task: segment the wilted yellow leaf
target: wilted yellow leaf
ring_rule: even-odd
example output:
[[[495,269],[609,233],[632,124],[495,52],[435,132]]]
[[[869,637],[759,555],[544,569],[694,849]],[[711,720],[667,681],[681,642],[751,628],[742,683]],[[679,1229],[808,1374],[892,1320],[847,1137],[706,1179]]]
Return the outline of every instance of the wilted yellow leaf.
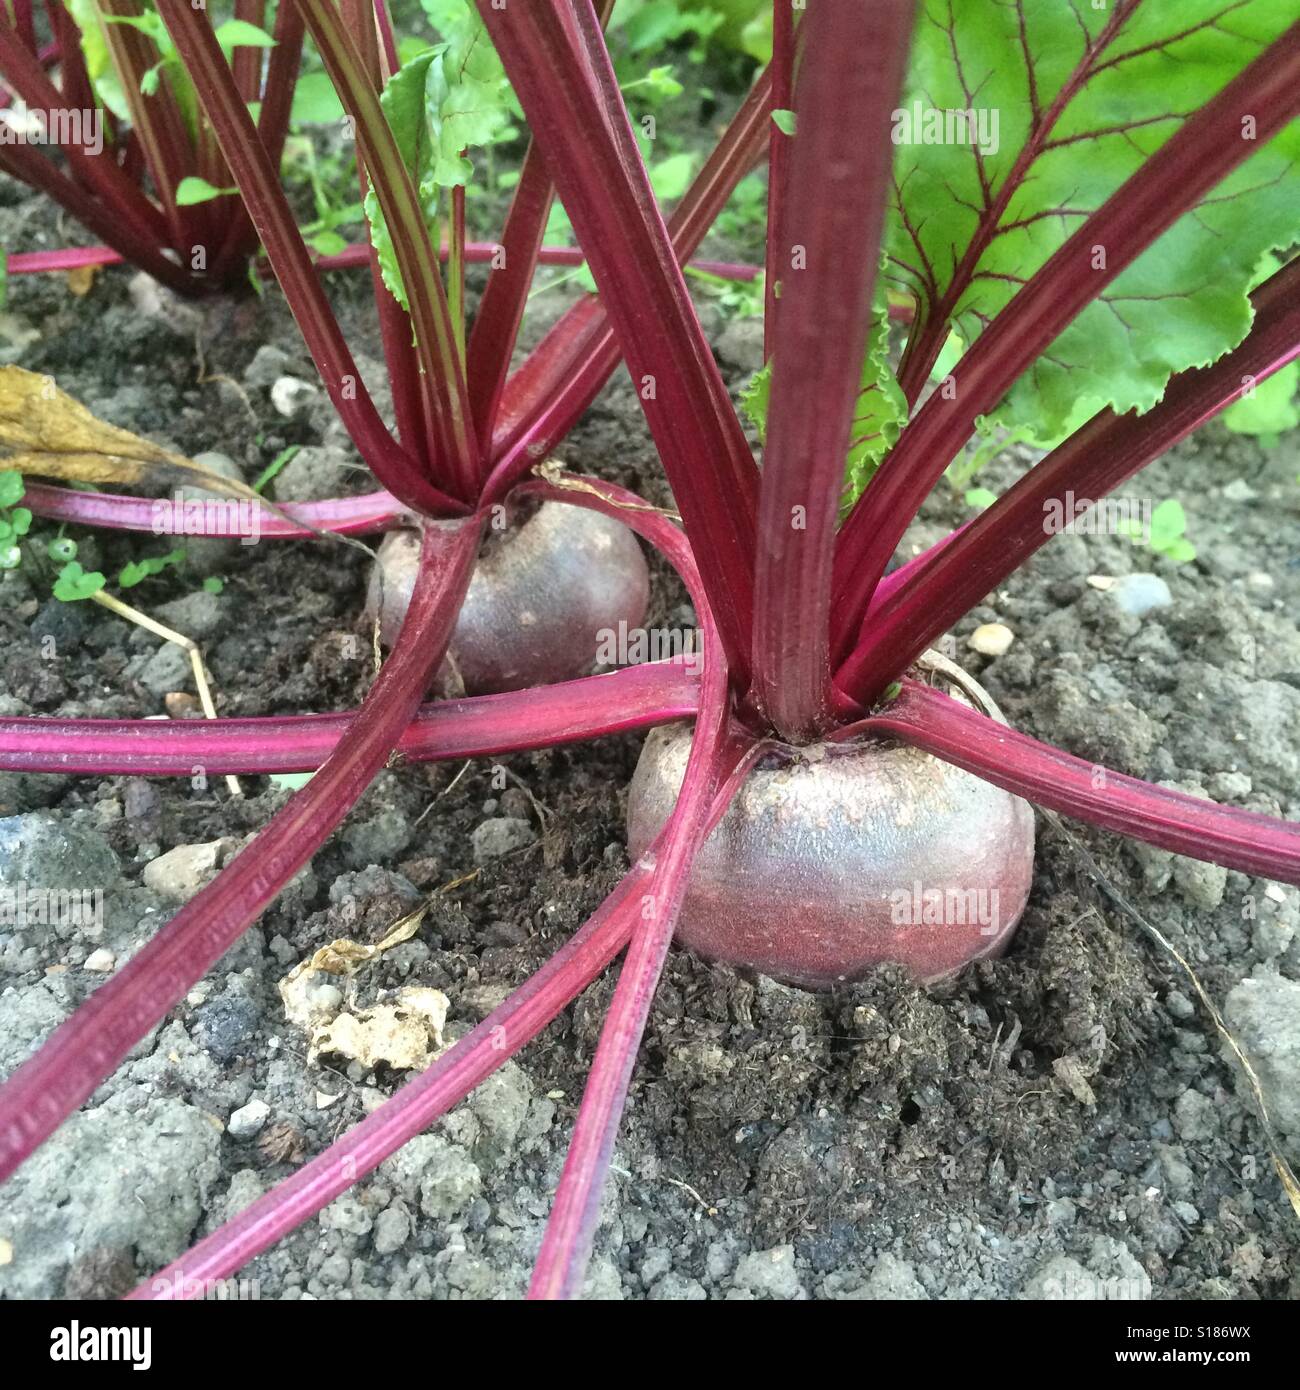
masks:
[[[0,469],[82,483],[136,484],[147,478],[167,485],[192,484],[225,494],[255,497],[251,489],[118,427],[99,420],[87,408],[57,387],[52,377],[13,366],[0,367],[0,451]]]
[[[425,1068],[441,1049],[449,1002],[444,993],[432,987],[407,985],[400,988],[393,999],[353,1013],[342,1011],[330,1021],[313,1029],[310,1037],[309,1060],[321,1054],[342,1055],[370,1069],[382,1061],[397,1069],[416,1070]]]
[[[84,297],[91,291],[98,273],[99,267],[91,265],[74,267],[66,273],[68,288],[75,297]]]
[[[340,937],[317,949],[312,956],[296,965],[278,984],[288,1019],[309,1034],[309,1061],[326,1052],[342,1055],[369,1067],[383,1061],[399,1069],[422,1069],[441,1048],[449,1001],[441,991],[426,986],[402,986],[391,1000],[353,1011],[343,1007],[338,989],[321,989],[335,978],[342,983],[365,964],[413,937],[431,907],[428,899],[397,921],[379,943],[370,946]]]

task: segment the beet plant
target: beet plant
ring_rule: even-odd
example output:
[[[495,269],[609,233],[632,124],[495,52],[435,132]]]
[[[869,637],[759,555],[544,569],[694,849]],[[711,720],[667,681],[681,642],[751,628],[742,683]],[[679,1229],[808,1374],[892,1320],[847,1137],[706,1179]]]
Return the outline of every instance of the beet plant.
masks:
[[[629,800],[633,866],[589,922],[530,981],[367,1119],[140,1289],[137,1296],[186,1296],[229,1274],[371,1171],[522,1047],[626,950],[534,1275],[535,1297],[574,1296],[580,1285],[636,1051],[674,931],[706,953],[807,985],[829,985],[892,959],[929,978],[1003,946],[1030,887],[1033,828],[1027,801],[1170,850],[1289,883],[1300,882],[1298,827],[1197,799],[1091,764],[1013,731],[970,678],[932,650],[942,634],[1052,536],[1061,507],[1084,512],[1189,433],[1300,355],[1300,262],[1256,280],[1262,257],[1295,241],[1300,28],[1273,0],[1084,6],[845,0],[773,6],[773,60],[670,220],[659,214],[590,0],[476,7],[534,134],[473,330],[461,344],[458,196],[434,166],[470,143],[444,125],[458,107],[446,57],[480,41],[474,28],[399,73],[386,13],[366,0],[296,0],[355,126],[376,235],[375,280],[398,426],[391,436],[359,381],[209,20],[183,0],[157,5],[336,406],[386,493],[303,508],[297,518],[340,531],[402,526],[420,537],[411,595],[387,662],[355,714],[200,722],[9,720],[0,722],[0,767],[143,776],[319,770],[250,845],[0,1087],[0,1174],[18,1166],[201,977],[321,845],[395,748],[410,760],[497,754],[653,725]],[[620,521],[669,558],[689,588],[704,636],[704,670],[672,660],[552,685],[420,705],[444,657],[493,516],[537,501],[583,507]],[[760,471],[692,308],[680,266],[764,145],[771,146],[766,325],[770,362],[748,403],[764,430]],[[675,497],[682,526],[621,487],[565,474],[548,456],[623,356]],[[982,420],[1064,439],[995,503],[932,549],[887,573],[906,526]],[[600,292],[573,307],[513,375],[508,364],[553,194],[562,200]],[[66,519],[139,527],[147,503],[28,488],[27,506]],[[904,289],[915,309],[896,373],[886,352],[887,293]],[[932,369],[955,331],[966,349],[927,395]],[[1000,904],[954,922],[948,903]],[[446,280],[437,263],[441,227],[452,239]],[[305,535],[277,516],[264,535]]]
[[[17,254],[9,260],[13,272],[69,269],[126,259],[179,293],[194,294],[239,284],[257,247],[257,233],[235,189],[211,128],[201,117],[193,88],[156,10],[141,0],[46,0],[49,43],[40,43],[32,0],[17,0],[0,10],[0,88],[22,105],[4,113],[12,118],[0,147],[0,169],[48,195],[106,246]],[[230,16],[216,27],[217,42],[242,101],[255,106],[258,136],[277,165],[284,146],[302,51],[303,21],[293,4],[279,4],[268,32],[266,0],[236,0]]]
[[[42,30],[32,0],[0,7],[0,170],[45,194],[103,243],[35,252],[8,248],[2,269],[10,275],[77,270],[130,262],[179,293],[190,295],[239,288],[259,250],[258,237],[209,125],[201,114],[192,83],[153,0],[47,0]],[[214,31],[269,157],[278,168],[294,116],[305,31],[296,4],[235,0]],[[348,244],[333,226],[351,220],[352,207],[317,207],[324,216],[304,232],[319,270],[366,266],[368,247]],[[583,262],[578,249],[554,244],[540,248],[540,264],[578,266]],[[456,249],[466,262],[489,262],[499,252],[493,243],[462,241]],[[704,262],[700,272],[749,279],[752,267]],[[316,123],[344,113],[314,89],[317,105],[329,114],[311,117]],[[640,36],[641,46],[655,41],[653,30]],[[691,15],[680,32],[696,32]],[[260,278],[265,264],[254,260]]]

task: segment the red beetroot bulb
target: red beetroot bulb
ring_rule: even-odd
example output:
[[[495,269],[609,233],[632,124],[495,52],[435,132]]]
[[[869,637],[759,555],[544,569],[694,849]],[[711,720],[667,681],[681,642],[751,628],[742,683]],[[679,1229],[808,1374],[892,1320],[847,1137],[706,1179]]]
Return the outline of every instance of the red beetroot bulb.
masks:
[[[641,625],[649,599],[649,573],[637,539],[622,523],[592,510],[547,501],[521,524],[499,533],[489,531],[434,688],[448,696],[486,694],[554,683],[586,674],[596,660],[602,631]],[[410,599],[420,547],[416,531],[391,532],[379,546],[367,596],[367,620],[380,615],[381,641],[390,646]]]
[[[751,773],[696,859],[677,927],[677,942],[704,957],[749,967],[787,983],[820,989],[859,978],[879,963],[897,962],[921,980],[934,980],[976,960],[1002,954],[1020,917],[1031,888],[1035,824],[1029,803],[922,752],[902,745],[875,741],[774,748]],[[671,810],[685,768],[691,726],[676,724],[649,733],[631,785],[628,814],[629,853],[642,854]]]

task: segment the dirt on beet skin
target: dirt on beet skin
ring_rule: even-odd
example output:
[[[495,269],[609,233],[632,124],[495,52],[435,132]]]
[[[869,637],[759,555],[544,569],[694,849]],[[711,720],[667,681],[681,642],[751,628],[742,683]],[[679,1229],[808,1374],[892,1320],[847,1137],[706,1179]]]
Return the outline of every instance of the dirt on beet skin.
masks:
[[[598,1298],[1293,1298],[1299,1237],[1245,1089],[1181,971],[1117,908],[1073,845],[1040,817],[1035,885],[1009,954],[928,989],[890,968],[836,992],[810,995],[675,952],[659,989],[615,1155],[587,1293]],[[8,1186],[0,1203],[0,1296],[120,1295],[293,1171],[399,1088],[409,1073],[327,1054],[309,1061],[307,1034],[288,1018],[276,984],[296,963],[339,936],[374,944],[430,890],[474,876],[435,898],[417,934],[341,984],[358,1009],[414,984],[445,992],[452,1039],[483,1017],[579,926],[626,869],[624,800],[641,739],[629,736],[493,761],[389,768],[276,904]],[[1300,817],[1299,469],[1294,435],[1269,451],[1213,425],[1143,474],[1129,496],[1182,499],[1197,559],[1179,566],[1125,539],[1062,535],[953,631],[952,646],[1018,728],[1095,762],[1266,813]],[[262,1298],[515,1297],[524,1291],[614,980],[608,975],[462,1106],[242,1272],[239,1293]],[[373,487],[318,389],[305,351],[277,294],[186,305],[120,269],[78,298],[60,276],[14,280],[0,323],[0,359],[46,373],[102,417],[190,454],[217,449],[251,479],[288,444],[304,446],[272,489],[281,501]],[[7,1074],[176,908],[147,867],[174,847],[222,841],[216,860],[268,821],[290,792],[250,776],[238,801],[213,781],[0,775],[0,884],[101,887],[103,919],[83,927],[0,926],[0,1072]],[[367,557],[340,543],[191,543],[185,565],[135,590],[141,605],[201,641],[222,715],[264,715],[355,707],[373,676],[362,616]],[[1074,827],[1106,879],[1187,958],[1253,1058],[1292,1158],[1300,1146],[1300,911],[1296,891]],[[194,692],[179,654],[97,608],[51,600],[49,577],[28,566],[0,581],[0,716],[158,717]],[[629,384],[620,372],[559,452],[567,464],[670,500]],[[329,282],[369,383],[387,403],[364,275]],[[60,241],[50,209],[7,184],[0,192],[0,243],[29,250]],[[701,303],[733,392],[755,366],[762,332]],[[153,538],[74,531],[84,565],[108,573],[163,546]],[[683,589],[654,557],[651,626],[694,627]],[[911,555],[969,514],[940,488],[899,551]],[[1006,654],[990,660],[966,649],[971,631],[996,620],[1016,634]],[[572,285],[536,299],[530,339],[567,304]],[[1028,459],[998,462],[979,481],[1001,491]]]

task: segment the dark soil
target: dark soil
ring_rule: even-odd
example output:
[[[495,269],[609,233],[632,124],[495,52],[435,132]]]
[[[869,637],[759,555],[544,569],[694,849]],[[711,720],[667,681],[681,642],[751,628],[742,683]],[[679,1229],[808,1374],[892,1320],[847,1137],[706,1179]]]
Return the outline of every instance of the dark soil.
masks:
[[[1300,1239],[1248,1100],[1181,972],[1115,907],[1070,844],[1041,819],[1035,890],[1010,954],[938,987],[920,988],[892,968],[834,994],[811,995],[675,953],[659,991],[619,1142],[589,1287],[593,1296],[675,1298],[1290,1297]],[[0,1295],[112,1295],[144,1277],[314,1154],[400,1085],[404,1075],[328,1056],[312,1064],[275,988],[290,967],[336,936],[374,942],[424,893],[474,871],[472,832],[490,817],[523,818],[540,833],[436,902],[416,937],[365,970],[364,998],[413,983],[446,991],[453,1037],[486,1014],[588,916],[625,869],[624,797],[641,742],[633,736],[505,759],[506,785],[490,761],[389,769],[296,883],[11,1187],[0,1213]],[[1273,814],[1300,816],[1300,671],[1297,440],[1268,452],[1213,425],[1148,471],[1129,493],[1184,502],[1197,560],[1180,566],[1117,538],[1062,536],[954,631],[956,649],[1020,728],[1093,761]],[[262,1298],[510,1297],[524,1290],[613,982],[601,980],[475,1099],[243,1272]],[[269,401],[272,379],[314,376],[279,295],[182,306],[113,270],[77,299],[59,276],[14,282],[0,332],[5,359],[44,373],[105,418],[190,454],[219,449],[252,477],[288,443],[320,446],[355,491],[373,485],[345,446],[322,395],[287,419]],[[174,907],[140,884],[145,864],[175,846],[243,836],[265,824],[289,793],[253,777],[234,801],[220,783],[0,776],[0,806],[55,851],[97,864],[109,904],[101,933],[0,928],[0,1047],[7,1072],[103,978],[82,966],[96,948],[127,957]],[[365,556],[338,544],[195,545],[188,565],[135,591],[152,611],[194,592],[206,574],[225,575],[202,639],[223,715],[349,709],[372,678],[362,620]],[[1251,1034],[1251,981],[1300,993],[1297,893],[1078,828],[1106,877],[1187,956],[1211,995]],[[95,608],[57,605],[34,570],[0,583],[0,711],[6,714],[158,717],[168,690],[154,640]],[[621,372],[559,454],[567,464],[669,500],[631,388]],[[383,381],[362,274],[330,283],[368,380]],[[1164,577],[1173,602],[1138,619],[1088,579],[1140,571]],[[33,249],[57,236],[46,208],[7,189],[2,242]],[[107,572],[162,547],[151,538],[104,534],[80,539],[83,559]],[[755,336],[707,305],[708,324],[734,389]],[[962,503],[940,492],[908,535],[907,553],[964,519]],[[687,626],[682,589],[658,561],[651,625]],[[990,662],[964,649],[968,632],[995,619],[1017,634],[1009,653]],[[1285,1084],[1285,1047],[1297,1056],[1292,1013],[1289,1039],[1257,1033],[1266,1085]],[[229,1116],[255,1099],[271,1111],[257,1138],[232,1137]],[[566,301],[559,291],[538,299],[531,334]],[[980,479],[997,491],[1022,464],[1009,459]]]

